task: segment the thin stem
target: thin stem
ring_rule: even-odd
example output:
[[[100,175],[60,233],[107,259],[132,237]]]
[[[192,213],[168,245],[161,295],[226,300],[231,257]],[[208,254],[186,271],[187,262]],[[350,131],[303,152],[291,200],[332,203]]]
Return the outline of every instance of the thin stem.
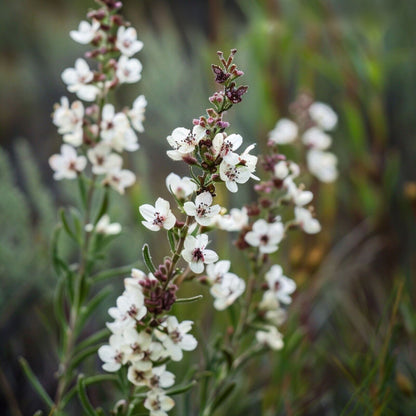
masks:
[[[187,236],[189,227],[192,223],[193,221],[193,217],[187,216],[185,223],[181,231],[181,235],[176,247],[172,258],[172,262],[167,274],[168,278],[166,281],[164,288],[165,286],[165,289],[173,277],[175,268],[178,261],[179,261],[181,253],[184,247],[184,243]]]

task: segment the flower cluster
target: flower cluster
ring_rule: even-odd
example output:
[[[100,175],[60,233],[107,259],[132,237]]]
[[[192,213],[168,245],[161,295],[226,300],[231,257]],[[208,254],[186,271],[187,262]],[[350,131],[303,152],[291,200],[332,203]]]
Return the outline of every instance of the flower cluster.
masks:
[[[97,61],[96,69],[91,68],[84,58],[78,58],[73,68],[68,68],[63,71],[62,78],[69,92],[76,94],[78,99],[70,103],[67,97],[62,97],[60,104],[56,104],[52,119],[63,138],[61,152],[50,157],[49,162],[56,180],[77,178],[86,168],[89,162],[93,177],[102,176],[104,185],[110,186],[121,194],[136,181],[133,172],[123,168],[123,160],[121,155],[123,151],[133,152],[139,148],[137,133],[142,133],[146,100],[142,94],[135,100],[130,108],[117,112],[112,104],[106,102],[107,95],[119,85],[125,83],[135,83],[141,79],[142,66],[139,60],[131,57],[142,49],[143,43],[137,39],[137,32],[117,13],[122,4],[118,0],[99,1],[103,7],[88,13],[88,21],[81,21],[77,30],[71,30],[70,35],[75,42],[86,45],[90,45],[92,49],[85,53],[85,58]]]
[[[241,153],[236,152],[244,141],[239,134],[226,134],[225,129],[230,125],[223,120],[224,112],[240,101],[247,90],[245,86],[236,87],[236,80],[243,75],[233,62],[235,49],[227,59],[219,52],[221,66],[213,65],[216,82],[222,86],[224,90],[214,93],[210,100],[214,107],[208,109],[206,115],[195,120],[192,130],[181,127],[176,128],[166,139],[172,149],[167,152],[168,157],[176,161],[183,161],[189,165],[190,177],[181,177],[171,172],[166,179],[166,185],[177,205],[176,211],[167,200],[159,197],[154,204],[144,204],[139,207],[143,227],[155,232],[166,231],[172,252],[159,266],[155,267],[151,259],[149,247],[145,245],[143,249],[144,260],[149,270],[148,275],[138,270],[133,270],[131,278],[125,280],[125,292],[117,299],[117,307],[108,310],[115,321],[107,325],[113,333],[108,344],[101,347],[99,351],[105,371],[116,371],[124,365],[128,366],[128,379],[134,386],[148,388],[145,405],[152,416],[162,416],[175,405],[173,400],[167,396],[165,389],[174,385],[174,376],[165,369],[169,360],[178,361],[182,359],[183,351],[193,350],[197,344],[195,338],[188,333],[193,325],[192,321],[177,322],[177,318],[169,313],[176,300],[176,293],[185,279],[190,280],[198,276],[211,286],[211,292],[215,299],[215,307],[221,310],[232,304],[245,290],[245,281],[229,271],[231,262],[220,260],[216,252],[208,248],[209,238],[206,232],[215,225],[216,219],[223,208],[214,201],[217,186],[222,182],[230,192],[237,192],[239,184],[243,184],[251,178],[258,179],[254,174],[258,158],[250,153],[254,146],[249,146]],[[205,269],[209,277],[201,276]]]
[[[285,321],[286,315],[284,307],[291,303],[291,295],[296,289],[296,283],[284,275],[281,266],[271,263],[271,255],[277,251],[288,230],[297,227],[309,234],[316,234],[322,229],[319,221],[313,216],[313,208],[309,205],[313,198],[312,192],[306,189],[304,184],[299,181],[302,171],[301,166],[287,158],[279,152],[278,146],[294,143],[301,136],[301,141],[306,147],[306,159],[309,171],[323,181],[328,182],[335,180],[337,175],[336,166],[336,157],[324,151],[331,143],[331,138],[324,132],[334,128],[337,122],[337,115],[325,104],[308,102],[308,106],[298,104],[295,108],[298,120],[298,124],[288,119],[281,119],[269,136],[269,152],[261,157],[262,165],[267,177],[254,187],[259,196],[257,202],[239,209],[233,208],[229,214],[219,213],[214,220],[216,226],[225,231],[240,231],[236,244],[241,250],[245,250],[252,264],[250,290],[257,293],[264,293],[254,307],[255,312],[251,323],[263,328],[256,331],[256,338],[259,343],[274,349],[280,349],[283,345],[282,335],[277,328]],[[209,268],[208,279],[215,281],[228,272],[228,265],[220,261],[216,267]],[[229,305],[216,299],[214,306],[222,310]],[[214,296],[221,292],[214,285],[211,290]],[[293,217],[287,212],[286,206],[293,206]],[[264,276],[264,282],[257,281],[259,276]],[[332,158],[334,164],[324,162]],[[322,159],[315,163],[315,158]],[[238,286],[235,282],[236,293]],[[241,283],[240,288],[244,289]]]
[[[332,145],[332,138],[327,132],[333,130],[336,126],[338,118],[335,112],[326,104],[319,102],[313,102],[307,95],[302,95],[293,106],[293,111],[297,119],[297,123],[287,118],[280,119],[273,130],[269,133],[269,143],[272,145],[282,145],[291,144],[300,139],[301,143],[307,148],[306,159],[309,172],[323,182],[327,183],[335,181],[338,175],[337,166],[337,159],[335,155],[327,150]]]
[[[175,381],[175,375],[166,370],[166,364],[169,360],[180,361],[183,356],[183,351],[190,351],[195,349],[198,341],[189,333],[193,323],[189,321],[178,322],[175,316],[165,315],[163,319],[158,319],[158,313],[162,310],[168,310],[175,299],[175,290],[173,286],[163,293],[157,288],[157,279],[152,273],[147,274],[137,269],[132,269],[131,277],[124,279],[125,289],[122,295],[117,298],[116,307],[109,308],[109,314],[115,321],[106,324],[112,333],[109,340],[109,344],[101,346],[98,351],[99,358],[104,362],[103,369],[109,372],[116,372],[123,366],[127,366],[127,378],[134,386],[147,389],[144,405],[154,416],[162,416],[174,406],[174,401],[166,393],[165,389],[172,387]]]

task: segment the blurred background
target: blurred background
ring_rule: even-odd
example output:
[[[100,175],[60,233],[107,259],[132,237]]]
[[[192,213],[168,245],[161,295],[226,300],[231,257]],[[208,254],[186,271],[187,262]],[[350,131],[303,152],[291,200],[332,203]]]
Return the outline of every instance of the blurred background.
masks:
[[[344,2],[333,0],[211,0],[201,1],[125,0],[124,15],[136,27],[145,47],[138,57],[144,65],[142,82],[120,89],[113,101],[129,106],[137,95],[145,93],[148,103],[144,134],[139,137],[141,149],[129,158],[129,166],[140,178],[125,198],[113,197],[112,217],[123,224],[124,234],[115,241],[103,267],[130,264],[140,258],[141,243],[155,237],[138,225],[138,205],[168,194],[163,181],[169,172],[183,173],[166,156],[166,137],[176,126],[190,127],[192,119],[202,114],[208,105],[207,98],[215,88],[209,66],[216,60],[216,50],[238,49],[236,61],[245,74],[244,81],[250,87],[243,103],[226,115],[233,131],[241,133],[247,143],[258,142],[258,150],[264,149],[268,132],[280,117],[289,115],[288,107],[302,91],[333,107],[340,117],[332,150],[339,159],[340,178],[334,185],[314,185],[317,214],[323,225],[323,232],[311,238],[294,233],[280,259],[288,276],[296,280],[299,287],[285,330],[286,345],[283,351],[268,356],[253,372],[265,374],[260,381],[247,375],[221,415],[416,415],[416,117],[416,1],[366,0]],[[25,356],[47,389],[53,392],[56,367],[51,302],[55,278],[49,262],[49,240],[57,218],[57,207],[73,203],[76,190],[71,183],[54,183],[47,159],[59,149],[61,140],[51,122],[52,105],[67,94],[59,74],[86,50],[69,38],[69,31],[76,28],[88,9],[96,6],[92,0],[16,0],[0,3],[0,331],[0,414],[14,416],[33,414],[41,404],[19,368],[17,356]],[[208,322],[196,306],[191,306],[198,319],[203,321],[201,337],[224,326],[224,316],[218,313]],[[244,190],[222,204],[237,207],[251,199],[248,185]],[[105,305],[90,330],[100,328],[107,318]],[[187,403],[178,403],[175,415],[185,414]],[[63,243],[61,249],[68,256],[73,255],[71,245]],[[185,317],[190,309],[180,309]],[[113,283],[120,290],[121,280]]]

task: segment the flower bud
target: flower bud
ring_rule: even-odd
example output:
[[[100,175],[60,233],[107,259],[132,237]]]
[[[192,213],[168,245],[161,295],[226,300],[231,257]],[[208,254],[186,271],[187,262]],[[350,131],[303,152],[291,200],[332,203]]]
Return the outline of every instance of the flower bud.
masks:
[[[188,164],[190,165],[194,165],[198,164],[198,162],[196,158],[190,155],[186,155],[183,157],[183,161]]]

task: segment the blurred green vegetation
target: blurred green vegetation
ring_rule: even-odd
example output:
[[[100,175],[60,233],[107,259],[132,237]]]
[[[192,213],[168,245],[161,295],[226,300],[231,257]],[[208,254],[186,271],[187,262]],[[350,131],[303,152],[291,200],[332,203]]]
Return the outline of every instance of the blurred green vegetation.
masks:
[[[220,415],[414,415],[416,411],[416,298],[415,294],[416,246],[416,128],[415,123],[416,95],[416,3],[411,1],[371,0],[345,2],[324,0],[220,0],[200,1],[126,0],[124,14],[135,26],[146,46],[139,57],[144,64],[143,79],[136,87],[124,87],[114,100],[126,106],[141,92],[148,98],[146,131],[140,138],[141,150],[127,161],[140,179],[127,197],[112,200],[113,218],[122,223],[126,232],[115,243],[106,265],[117,266],[138,260],[142,241],[148,240],[155,247],[167,248],[167,243],[138,227],[137,206],[168,194],[163,183],[167,173],[178,168],[165,157],[165,137],[177,126],[189,126],[208,104],[207,97],[214,87],[209,67],[218,49],[238,48],[237,61],[250,88],[244,102],[227,116],[234,131],[241,133],[247,143],[258,142],[258,151],[264,149],[267,134],[279,117],[288,115],[289,105],[301,91],[310,92],[317,100],[329,103],[338,113],[340,122],[334,136],[334,150],[340,162],[340,178],[334,186],[312,184],[316,196],[317,214],[323,224],[323,232],[315,238],[294,234],[280,256],[288,275],[297,280],[299,288],[285,331],[286,349],[253,364]],[[50,359],[53,341],[46,328],[54,279],[49,263],[48,240],[56,220],[56,207],[74,201],[72,184],[53,183],[46,159],[59,148],[60,140],[49,118],[53,104],[66,92],[59,76],[85,49],[71,41],[67,33],[81,21],[92,2],[59,0],[53,2],[16,0],[0,4],[0,142],[4,149],[0,154],[0,269],[1,275],[0,332],[7,341],[0,354],[0,411],[6,415],[30,414],[38,407],[37,399],[18,368],[16,356],[25,355],[48,389],[53,387],[54,358]],[[193,314],[202,340],[214,342],[207,334],[226,330],[225,314],[204,314],[203,302],[176,307],[182,318]],[[235,197],[220,196],[224,205],[237,206],[250,200],[249,185]],[[188,394],[172,414],[197,414]],[[177,369],[179,381],[191,363],[187,360]],[[98,327],[107,319],[104,307],[93,326]],[[231,256],[239,256],[223,238],[221,243]],[[192,294],[200,290],[192,285],[184,290]],[[70,244],[61,248],[71,255]],[[249,374],[263,374],[259,379]]]

